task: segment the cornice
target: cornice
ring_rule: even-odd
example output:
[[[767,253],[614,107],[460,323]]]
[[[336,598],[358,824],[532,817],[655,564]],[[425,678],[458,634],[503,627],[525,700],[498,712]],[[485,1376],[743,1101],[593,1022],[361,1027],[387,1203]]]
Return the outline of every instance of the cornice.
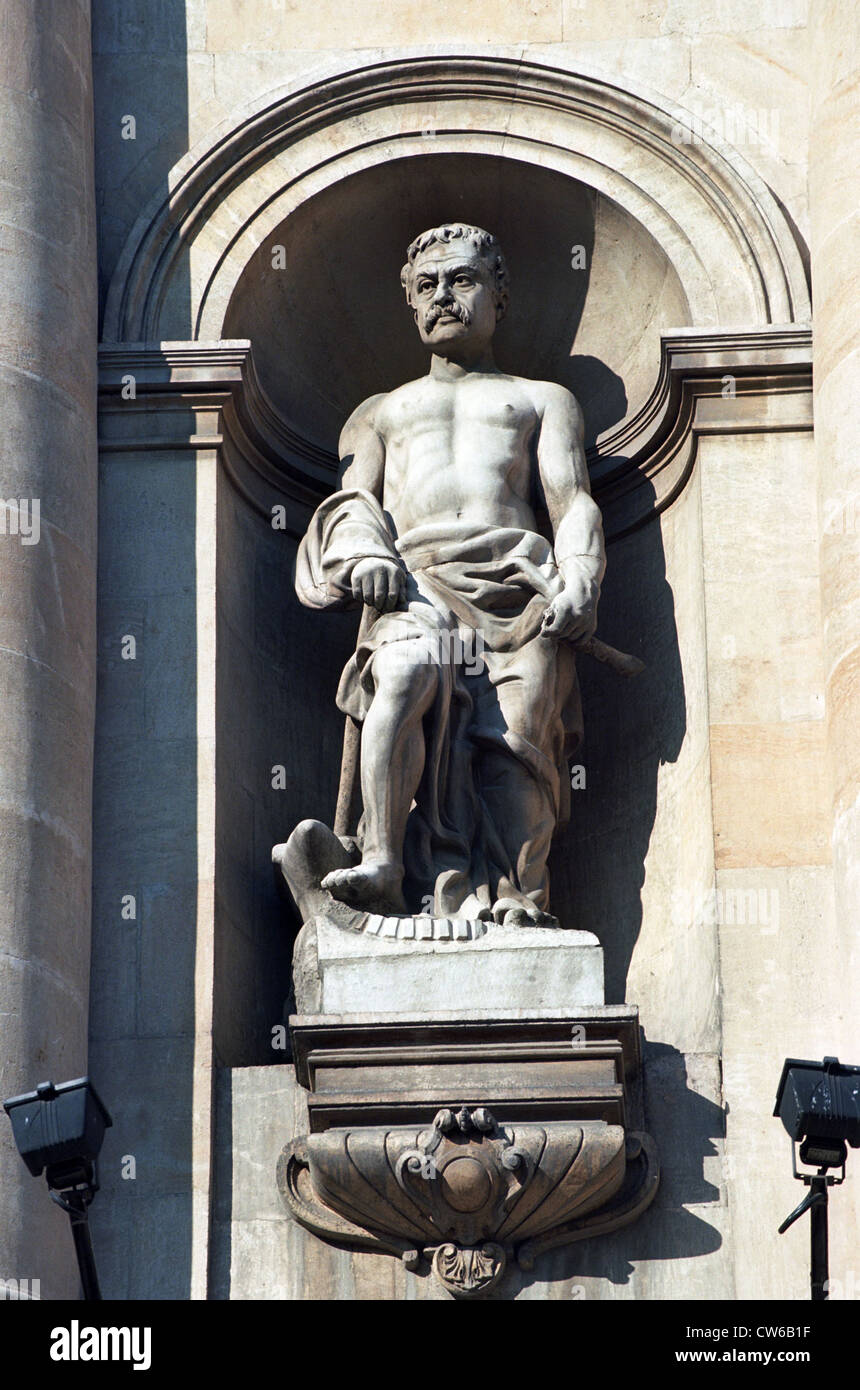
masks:
[[[603,512],[607,536],[610,540],[636,528],[667,507],[681,491],[693,467],[698,435],[811,429],[812,338],[808,325],[789,324],[727,329],[675,329],[663,335],[657,382],[642,410],[602,437],[588,455],[593,492]],[[336,456],[311,445],[288,426],[258,380],[249,341],[235,340],[219,343],[105,344],[100,350],[101,448],[106,452],[219,447],[227,474],[252,507],[269,519],[273,505],[291,502],[289,529],[301,535],[309,513],[336,486]],[[134,377],[136,399],[122,399],[123,378]]]

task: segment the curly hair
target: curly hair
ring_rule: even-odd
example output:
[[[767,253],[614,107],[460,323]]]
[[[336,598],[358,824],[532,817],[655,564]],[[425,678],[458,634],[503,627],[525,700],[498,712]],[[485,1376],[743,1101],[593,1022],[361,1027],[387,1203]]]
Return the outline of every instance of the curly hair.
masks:
[[[400,277],[407,299],[410,304],[414,265],[416,258],[434,244],[444,244],[461,239],[470,241],[492,273],[497,300],[505,308],[508,298],[509,276],[500,244],[495,236],[476,226],[460,223],[441,225],[423,232],[412,241],[407,251],[407,260],[402,269]]]

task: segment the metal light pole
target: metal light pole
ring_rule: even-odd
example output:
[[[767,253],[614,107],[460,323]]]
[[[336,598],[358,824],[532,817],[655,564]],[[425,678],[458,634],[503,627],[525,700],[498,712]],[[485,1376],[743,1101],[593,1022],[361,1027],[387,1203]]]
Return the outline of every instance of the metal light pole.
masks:
[[[773,1114],[781,1119],[792,1140],[793,1175],[810,1189],[805,1197],[779,1228],[779,1234],[785,1233],[807,1210],[810,1214],[810,1301],[826,1301],[829,1296],[829,1262],[828,1217],[829,1188],[844,1181],[848,1145],[860,1147],[860,1067],[841,1064],[836,1057],[825,1057],[822,1063],[792,1059],[785,1060]],[[816,1173],[798,1173],[796,1147],[798,1139],[800,1162],[818,1168]],[[839,1175],[829,1173],[828,1169],[840,1169]]]
[[[96,1175],[95,1164],[87,1162],[84,1166],[78,1165],[75,1172],[59,1171],[49,1168],[46,1173],[51,1199],[69,1215],[70,1223],[85,1301],[102,1301],[88,1219],[88,1209],[99,1186]]]
[[[794,1174],[810,1186],[810,1191],[799,1205],[780,1226],[778,1233],[782,1234],[809,1209],[810,1212],[810,1275],[811,1301],[825,1301],[829,1295],[828,1186],[843,1180],[826,1176],[826,1170],[822,1169],[815,1176]]]
[[[38,1178],[44,1169],[51,1199],[69,1215],[85,1301],[101,1301],[88,1220],[88,1209],[98,1188],[96,1161],[106,1129],[112,1125],[111,1117],[86,1077],[54,1086],[51,1081],[42,1083],[32,1092],[5,1100],[3,1104],[12,1124],[17,1147],[30,1172]]]

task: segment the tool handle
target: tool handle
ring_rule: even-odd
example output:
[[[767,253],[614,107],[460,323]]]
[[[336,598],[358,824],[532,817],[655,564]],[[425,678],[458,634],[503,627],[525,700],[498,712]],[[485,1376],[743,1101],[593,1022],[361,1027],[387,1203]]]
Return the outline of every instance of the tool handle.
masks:
[[[635,656],[620,651],[592,636],[579,643],[575,644],[575,650],[590,655],[599,662],[604,663],[619,674],[629,678],[637,675],[646,669],[645,663]]]

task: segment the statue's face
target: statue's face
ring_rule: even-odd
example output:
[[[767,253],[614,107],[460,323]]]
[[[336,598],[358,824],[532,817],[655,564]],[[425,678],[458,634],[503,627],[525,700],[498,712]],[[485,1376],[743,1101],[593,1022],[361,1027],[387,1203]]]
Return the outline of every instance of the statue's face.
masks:
[[[445,244],[434,244],[416,258],[413,266],[411,299],[422,342],[436,353],[455,352],[459,348],[482,348],[491,341],[500,313],[492,272],[476,248],[466,239],[457,239]]]

